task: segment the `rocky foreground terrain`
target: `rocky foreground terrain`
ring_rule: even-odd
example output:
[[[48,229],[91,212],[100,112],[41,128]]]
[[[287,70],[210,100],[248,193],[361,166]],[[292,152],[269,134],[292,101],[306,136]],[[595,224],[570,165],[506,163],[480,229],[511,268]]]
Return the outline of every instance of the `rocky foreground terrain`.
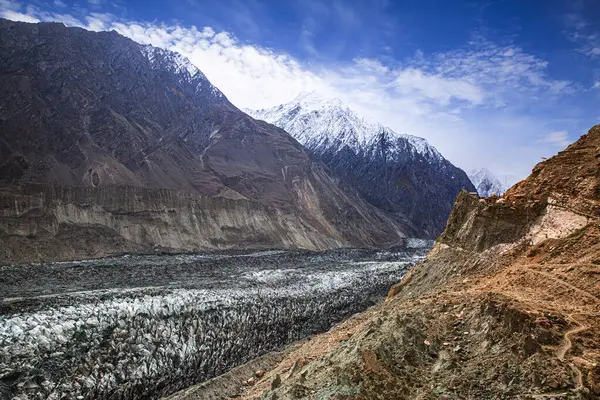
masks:
[[[0,19],[0,218],[0,262],[67,260],[121,254],[125,252],[184,251],[275,247],[320,250],[343,247],[382,247],[396,244],[419,233],[410,220],[398,220],[368,203],[352,188],[341,183],[338,178],[285,131],[262,121],[257,121],[239,110],[187,59],[176,53],[136,43],[114,32],[92,32],[55,23],[31,24]]]
[[[241,399],[439,399],[600,399],[600,126],[596,126],[579,140],[554,157],[537,165],[529,177],[511,188],[503,197],[480,199],[463,192],[458,197],[446,229],[422,263],[413,269],[391,289],[385,302],[338,325],[330,331],[266,356],[219,378],[177,394],[173,399],[204,399],[234,397]]]

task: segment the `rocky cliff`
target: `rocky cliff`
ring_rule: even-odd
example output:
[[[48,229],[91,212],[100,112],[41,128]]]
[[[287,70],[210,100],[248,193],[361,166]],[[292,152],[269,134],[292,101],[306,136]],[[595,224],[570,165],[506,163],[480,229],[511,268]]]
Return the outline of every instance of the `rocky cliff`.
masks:
[[[409,222],[394,220],[362,199],[352,188],[342,186],[325,166],[312,160],[307,151],[283,130],[251,118],[235,107],[197,68],[179,54],[136,43],[113,32],[91,32],[54,23],[30,24],[0,20],[0,179],[3,206],[0,236],[3,244],[0,261],[43,260],[107,255],[122,251],[148,250],[156,247],[177,250],[191,250],[253,246],[300,247],[318,249],[345,246],[387,246],[416,231]]]
[[[599,399],[600,393],[600,126],[596,126],[578,141],[554,157],[537,165],[529,178],[509,189],[505,196],[482,199],[463,191],[457,199],[446,229],[422,264],[413,269],[391,289],[386,302],[339,325],[331,331],[282,352],[266,374],[248,388],[216,382],[224,393],[239,394],[241,398],[432,399]],[[198,391],[195,398],[202,398],[202,391]]]

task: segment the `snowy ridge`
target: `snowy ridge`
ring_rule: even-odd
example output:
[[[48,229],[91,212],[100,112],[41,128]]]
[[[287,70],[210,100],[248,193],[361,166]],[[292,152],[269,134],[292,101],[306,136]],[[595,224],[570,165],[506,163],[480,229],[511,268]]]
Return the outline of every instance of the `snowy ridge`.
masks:
[[[200,92],[203,86],[208,86],[212,94],[218,97],[223,97],[223,95],[218,89],[208,82],[206,77],[189,59],[178,53],[149,45],[140,45],[140,49],[142,53],[149,61],[153,69],[166,70],[180,77],[179,83],[188,83],[196,86],[196,92]]]
[[[400,134],[378,122],[363,118],[340,100],[324,98],[314,93],[302,93],[289,103],[264,110],[245,110],[252,116],[280,127],[294,137],[338,176],[344,182],[358,189],[359,193],[374,206],[391,213],[404,223],[408,220],[415,230],[415,236],[432,239],[443,231],[457,194],[463,189],[471,191],[475,189],[466,174],[447,160],[432,146],[425,139],[406,134]]]
[[[142,52],[148,59],[153,67],[160,68],[164,68],[165,66],[178,75],[187,75],[190,80],[198,75],[198,77],[206,79],[203,73],[185,57],[178,53],[149,45],[139,45]]]
[[[483,197],[487,197],[493,195],[502,195],[508,188],[506,184],[502,182],[493,174],[488,170],[484,168],[468,171],[469,178],[477,190],[478,194]]]
[[[301,94],[290,102],[270,109],[254,110],[245,110],[249,115],[281,127],[297,139],[302,144],[312,150],[322,148],[333,148],[338,151],[346,147],[350,148],[356,153],[364,152],[378,143],[383,132],[390,143],[389,151],[392,155],[407,150],[421,155],[430,160],[440,161],[444,159],[441,154],[423,138],[405,134],[400,134],[376,121],[369,120],[360,116],[338,99],[327,99],[313,92]],[[407,149],[397,143],[402,142],[409,144]]]

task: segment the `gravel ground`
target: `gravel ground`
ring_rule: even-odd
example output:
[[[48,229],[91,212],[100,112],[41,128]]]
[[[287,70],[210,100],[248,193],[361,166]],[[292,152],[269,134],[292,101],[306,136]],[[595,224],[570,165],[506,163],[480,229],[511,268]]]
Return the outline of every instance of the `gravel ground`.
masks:
[[[400,279],[406,270],[424,257],[428,243],[416,242],[414,247],[385,251],[350,249],[316,253],[301,251],[274,251],[148,256],[130,256],[72,262],[24,265],[4,265],[0,269],[0,398],[31,399],[109,399],[156,398],[218,375],[257,356],[309,335],[327,330],[335,323],[374,304]]]

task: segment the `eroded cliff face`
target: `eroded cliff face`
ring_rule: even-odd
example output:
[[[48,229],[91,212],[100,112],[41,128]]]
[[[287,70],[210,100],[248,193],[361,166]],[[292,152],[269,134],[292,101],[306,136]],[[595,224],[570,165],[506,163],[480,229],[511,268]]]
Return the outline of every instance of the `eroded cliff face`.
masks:
[[[0,261],[29,261],[62,260],[105,256],[127,252],[188,251],[240,248],[301,248],[320,250],[374,242],[367,232],[354,231],[350,241],[323,217],[312,221],[309,215],[292,214],[248,200],[201,196],[184,192],[127,187],[106,187],[98,188],[31,186],[26,188],[0,190]]]
[[[480,199],[463,191],[458,197],[445,231],[424,260],[391,289],[386,302],[341,324],[328,333],[314,337],[309,343],[287,349],[278,363],[250,388],[227,386],[227,394],[237,394],[244,398],[281,399],[304,398],[377,399],[453,399],[522,398],[599,399],[600,393],[600,126],[596,126],[569,148],[535,167],[531,176],[513,187],[503,197]],[[200,390],[195,398],[203,398]]]

